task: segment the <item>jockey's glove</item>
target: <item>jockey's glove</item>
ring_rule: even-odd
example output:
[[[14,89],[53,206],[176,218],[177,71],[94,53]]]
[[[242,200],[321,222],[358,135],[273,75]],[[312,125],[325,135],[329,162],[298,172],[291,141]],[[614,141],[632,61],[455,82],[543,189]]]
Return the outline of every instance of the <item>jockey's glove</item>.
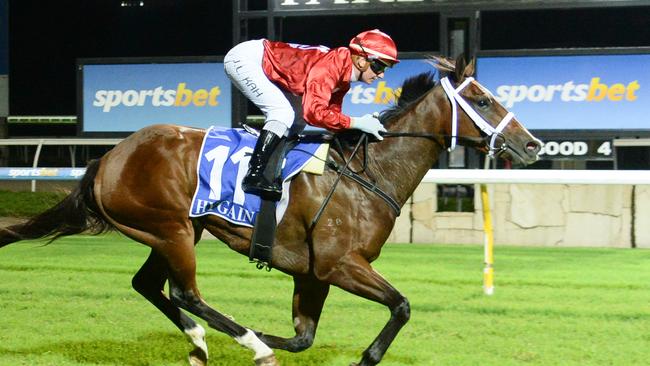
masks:
[[[383,137],[378,132],[386,132],[386,130],[376,116],[377,115],[367,114],[360,117],[351,117],[351,121],[350,128],[357,129],[362,131],[373,135],[379,140],[383,140]]]

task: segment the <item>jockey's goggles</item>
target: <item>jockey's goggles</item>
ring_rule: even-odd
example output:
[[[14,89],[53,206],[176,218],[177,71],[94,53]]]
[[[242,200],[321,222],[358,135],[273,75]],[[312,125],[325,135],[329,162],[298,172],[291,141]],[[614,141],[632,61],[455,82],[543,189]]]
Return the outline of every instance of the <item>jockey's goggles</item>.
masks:
[[[368,62],[370,63],[370,68],[373,72],[374,73],[378,75],[384,72],[387,67],[391,66],[377,58],[368,58]]]

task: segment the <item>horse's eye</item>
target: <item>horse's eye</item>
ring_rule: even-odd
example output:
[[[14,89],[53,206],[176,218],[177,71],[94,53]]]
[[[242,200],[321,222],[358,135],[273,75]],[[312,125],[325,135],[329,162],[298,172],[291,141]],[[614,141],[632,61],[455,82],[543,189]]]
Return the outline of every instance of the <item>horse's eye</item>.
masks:
[[[481,108],[485,108],[489,106],[489,100],[486,98],[482,98],[477,101],[477,105]]]

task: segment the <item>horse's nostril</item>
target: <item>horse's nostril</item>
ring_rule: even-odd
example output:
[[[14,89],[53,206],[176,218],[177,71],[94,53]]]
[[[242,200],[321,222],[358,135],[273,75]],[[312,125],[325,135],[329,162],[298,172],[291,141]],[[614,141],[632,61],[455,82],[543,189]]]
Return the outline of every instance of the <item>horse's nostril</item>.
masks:
[[[527,151],[532,153],[536,152],[540,150],[540,146],[537,142],[533,141],[529,141],[525,146]]]

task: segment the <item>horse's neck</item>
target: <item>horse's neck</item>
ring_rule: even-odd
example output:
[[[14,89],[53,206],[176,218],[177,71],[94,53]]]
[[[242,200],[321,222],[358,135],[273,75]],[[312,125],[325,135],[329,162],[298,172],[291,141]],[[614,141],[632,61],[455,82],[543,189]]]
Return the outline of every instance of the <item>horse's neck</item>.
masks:
[[[407,201],[427,172],[437,160],[442,148],[439,142],[444,143],[442,137],[438,138],[439,143],[428,138],[418,137],[386,137],[383,143],[374,145],[370,155],[373,161],[372,171],[377,177],[378,183],[402,205]],[[391,125],[390,132],[428,133],[429,134],[444,135],[448,134],[449,114],[444,92],[436,90],[430,92],[415,106]]]

